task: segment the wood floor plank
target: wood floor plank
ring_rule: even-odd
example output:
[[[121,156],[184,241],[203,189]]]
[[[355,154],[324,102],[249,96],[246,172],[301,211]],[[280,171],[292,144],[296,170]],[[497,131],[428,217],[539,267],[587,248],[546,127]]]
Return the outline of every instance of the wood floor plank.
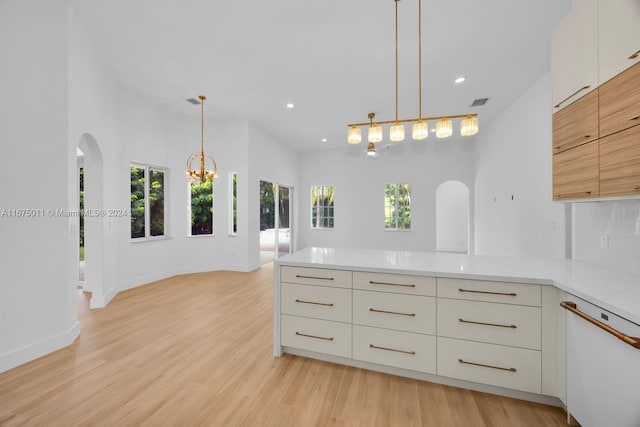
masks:
[[[105,309],[89,310],[87,294],[78,293],[79,315],[82,326],[81,336],[71,346],[4,373],[0,374],[0,426],[179,426],[192,425],[215,426],[336,426],[344,427],[385,426],[564,426],[566,415],[561,409],[510,399],[289,355],[278,358],[272,357],[273,311],[273,263],[249,273],[217,272],[181,275],[119,293]]]

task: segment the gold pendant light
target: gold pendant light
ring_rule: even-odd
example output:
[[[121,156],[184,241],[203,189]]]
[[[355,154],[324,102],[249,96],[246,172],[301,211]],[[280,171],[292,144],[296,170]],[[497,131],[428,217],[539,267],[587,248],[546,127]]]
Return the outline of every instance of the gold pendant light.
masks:
[[[412,127],[412,139],[417,140],[427,139],[429,132],[428,122],[439,120],[436,126],[436,137],[441,138],[450,137],[453,133],[453,124],[451,119],[462,119],[460,132],[462,136],[472,136],[478,134],[478,123],[477,114],[469,114],[422,117],[422,13],[421,0],[418,0],[418,24],[419,68],[418,72],[419,78],[418,84],[419,100],[419,117],[414,119],[400,119],[398,114],[399,102],[398,65],[399,61],[398,52],[398,4],[399,0],[393,0],[395,4],[395,120],[372,122],[374,113],[369,113],[370,122],[348,124],[348,144],[358,144],[362,140],[360,127],[369,126],[368,137],[368,143],[376,143],[382,141],[382,130],[379,125],[391,124],[389,138],[393,142],[403,141],[405,137],[405,131],[402,123],[414,123]]]
[[[201,151],[193,154],[187,159],[187,174],[190,184],[195,185],[200,184],[208,180],[214,180],[217,176],[217,165],[212,156],[204,152],[204,102],[206,98],[204,95],[200,95],[199,98],[201,102]],[[199,162],[199,168],[195,170],[192,166],[193,161],[197,159]],[[205,170],[205,163],[209,163],[212,168],[213,169]]]

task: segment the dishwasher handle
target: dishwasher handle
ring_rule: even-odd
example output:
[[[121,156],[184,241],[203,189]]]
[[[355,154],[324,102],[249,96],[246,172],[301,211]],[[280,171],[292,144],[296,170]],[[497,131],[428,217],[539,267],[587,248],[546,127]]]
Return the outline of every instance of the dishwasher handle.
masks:
[[[621,332],[598,320],[593,318],[588,315],[577,309],[576,303],[571,301],[564,301],[559,304],[567,310],[577,315],[587,321],[593,324],[609,333],[619,339],[637,349],[640,349],[640,338],[632,337],[628,336]]]

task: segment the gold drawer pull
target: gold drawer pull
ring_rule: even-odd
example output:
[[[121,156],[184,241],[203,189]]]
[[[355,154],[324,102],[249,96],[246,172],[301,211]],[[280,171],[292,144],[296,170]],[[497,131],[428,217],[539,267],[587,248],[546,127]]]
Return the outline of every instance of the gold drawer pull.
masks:
[[[562,104],[571,98],[575,95],[586,89],[590,88],[590,85],[586,85],[584,86],[573,93],[561,101],[556,105],[555,104],[554,108],[559,108],[561,105]]]
[[[372,312],[382,313],[398,315],[414,317],[417,315],[414,313],[407,313],[390,311],[374,309],[375,308],[369,308],[369,311]]]
[[[477,366],[501,370],[512,372],[517,372],[516,368],[507,368],[489,365],[472,362],[465,361],[462,359],[458,359],[458,363],[465,364]]]
[[[300,332],[296,332],[295,335],[312,338],[330,341],[332,341],[335,339],[332,337],[324,337],[306,334]]]
[[[461,292],[473,293],[486,294],[494,295],[511,296],[517,296],[517,294],[513,292],[506,293],[502,292],[482,291],[474,290],[470,290],[459,288],[458,291]]]
[[[631,121],[638,120],[640,117],[640,116],[636,116],[634,117],[633,117],[629,120]]]
[[[585,192],[569,193],[565,194],[561,194],[556,197],[561,198],[571,198],[582,197],[586,195],[588,196],[592,194],[592,192],[591,191],[587,191]]]
[[[333,307],[335,305],[332,303],[324,303],[309,301],[302,300],[296,299],[295,302],[298,303],[309,304],[325,306],[329,307]]]
[[[632,337],[625,334],[619,331],[600,321],[589,316],[581,311],[577,309],[576,303],[569,301],[564,301],[560,303],[562,307],[575,314],[587,321],[604,330],[619,339],[637,349],[640,349],[640,337]]]
[[[464,323],[476,324],[481,325],[492,326],[496,327],[509,328],[516,329],[517,327],[518,326],[512,324],[510,325],[501,324],[489,323],[465,320],[461,318],[458,318],[459,322]]]
[[[311,279],[326,280],[334,281],[333,280],[335,279],[332,277],[321,277],[311,276],[299,275],[294,276],[297,278]]]
[[[381,285],[395,286],[408,287],[414,288],[417,286],[414,284],[401,284],[385,282],[371,281],[369,281],[369,284],[376,285],[374,284]]]
[[[375,344],[370,344],[369,347],[374,349],[378,349],[388,351],[397,352],[407,354],[414,355],[417,353],[414,351],[408,351],[395,349],[378,346],[374,345]]]
[[[629,55],[628,59],[633,59],[637,58],[640,54],[640,50],[639,50],[635,52],[630,56]]]

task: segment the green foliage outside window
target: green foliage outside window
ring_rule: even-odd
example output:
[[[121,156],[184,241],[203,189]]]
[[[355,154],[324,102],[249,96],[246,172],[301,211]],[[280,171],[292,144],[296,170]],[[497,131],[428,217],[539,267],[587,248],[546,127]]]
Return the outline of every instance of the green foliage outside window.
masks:
[[[145,168],[143,167],[131,166],[131,238],[136,238],[145,237]]]
[[[411,184],[385,184],[384,193],[385,230],[409,230],[411,226]]]
[[[150,179],[149,198],[150,220],[150,236],[160,236],[164,235],[164,172],[162,171],[150,169],[149,172]]]
[[[311,186],[311,228],[334,228],[334,186]]]
[[[207,180],[199,184],[192,184],[190,188],[191,198],[191,235],[209,235],[213,234],[213,180]]]

